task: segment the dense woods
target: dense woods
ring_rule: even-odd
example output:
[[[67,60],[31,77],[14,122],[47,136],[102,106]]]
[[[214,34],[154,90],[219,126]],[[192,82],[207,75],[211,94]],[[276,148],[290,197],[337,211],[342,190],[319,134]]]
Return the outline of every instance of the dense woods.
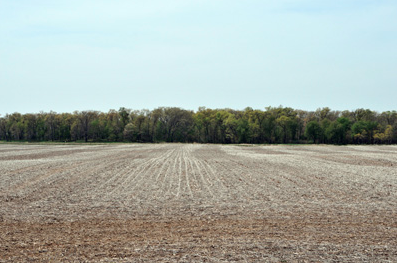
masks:
[[[366,109],[358,109],[354,111],[334,111],[326,107],[313,111],[298,110],[281,106],[279,107],[268,107],[263,110],[255,110],[249,107],[242,111],[229,109],[209,109],[201,106],[196,112],[175,107],[162,107],[152,110],[134,110],[123,108],[105,113],[96,111],[77,111],[70,113],[43,112],[35,114],[22,114],[18,113],[8,114],[0,118],[0,140],[7,141],[57,141],[68,142],[72,141],[113,142],[181,142],[216,143],[252,143],[257,144],[270,143],[316,143],[339,144],[386,144],[397,143],[397,111],[388,111],[380,113]]]

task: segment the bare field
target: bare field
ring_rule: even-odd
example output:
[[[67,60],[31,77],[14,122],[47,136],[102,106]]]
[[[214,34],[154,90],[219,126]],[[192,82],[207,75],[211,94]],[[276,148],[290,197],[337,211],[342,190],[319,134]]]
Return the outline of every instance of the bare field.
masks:
[[[88,262],[288,262],[397,262],[397,146],[249,146],[181,144],[46,145],[0,144],[0,262],[55,262],[59,261]]]

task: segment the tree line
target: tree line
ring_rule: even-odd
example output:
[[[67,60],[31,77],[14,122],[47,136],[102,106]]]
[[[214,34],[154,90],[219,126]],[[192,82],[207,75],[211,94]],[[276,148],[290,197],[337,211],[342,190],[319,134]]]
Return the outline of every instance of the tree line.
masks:
[[[281,106],[279,107],[267,107],[263,110],[255,110],[249,107],[243,110],[223,109],[212,109],[201,107],[196,111],[187,110],[176,107],[162,107],[151,110],[133,110],[122,107],[118,110],[110,110],[106,113],[97,111],[76,111],[71,113],[42,112],[34,114],[22,114],[18,113],[8,114],[0,118],[0,140],[7,141],[30,141],[34,142],[49,141],[69,142],[73,141],[98,142],[179,142],[220,143],[224,144],[233,143],[267,144],[296,143],[353,144],[388,144],[397,143],[397,111],[387,111],[380,113],[366,109],[359,109],[352,111],[334,111],[327,107],[311,111],[298,110]]]

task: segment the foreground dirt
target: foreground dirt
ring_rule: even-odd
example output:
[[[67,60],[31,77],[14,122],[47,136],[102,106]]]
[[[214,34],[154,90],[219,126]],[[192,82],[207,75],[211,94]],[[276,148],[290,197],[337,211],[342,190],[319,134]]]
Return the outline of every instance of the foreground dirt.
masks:
[[[171,144],[149,145],[16,145],[2,144],[0,148],[0,262],[55,262],[59,261],[90,262],[234,262],[397,262],[397,146],[236,146]]]

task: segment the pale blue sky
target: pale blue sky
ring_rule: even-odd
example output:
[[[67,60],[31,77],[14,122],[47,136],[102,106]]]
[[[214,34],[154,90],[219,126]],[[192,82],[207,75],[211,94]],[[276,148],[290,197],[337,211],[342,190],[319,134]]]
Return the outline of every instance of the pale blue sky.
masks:
[[[248,106],[258,109],[268,106],[289,106],[297,109],[312,110],[327,106],[335,110],[353,110],[359,108],[368,108],[379,111],[397,110],[397,0],[238,0],[147,0],[143,1],[127,0],[70,0],[66,1],[0,0],[0,114],[19,112],[23,113],[44,111],[69,112],[76,110],[99,110],[104,112],[121,107],[136,109],[151,109],[161,106],[175,106],[195,110],[199,107],[243,109]]]

